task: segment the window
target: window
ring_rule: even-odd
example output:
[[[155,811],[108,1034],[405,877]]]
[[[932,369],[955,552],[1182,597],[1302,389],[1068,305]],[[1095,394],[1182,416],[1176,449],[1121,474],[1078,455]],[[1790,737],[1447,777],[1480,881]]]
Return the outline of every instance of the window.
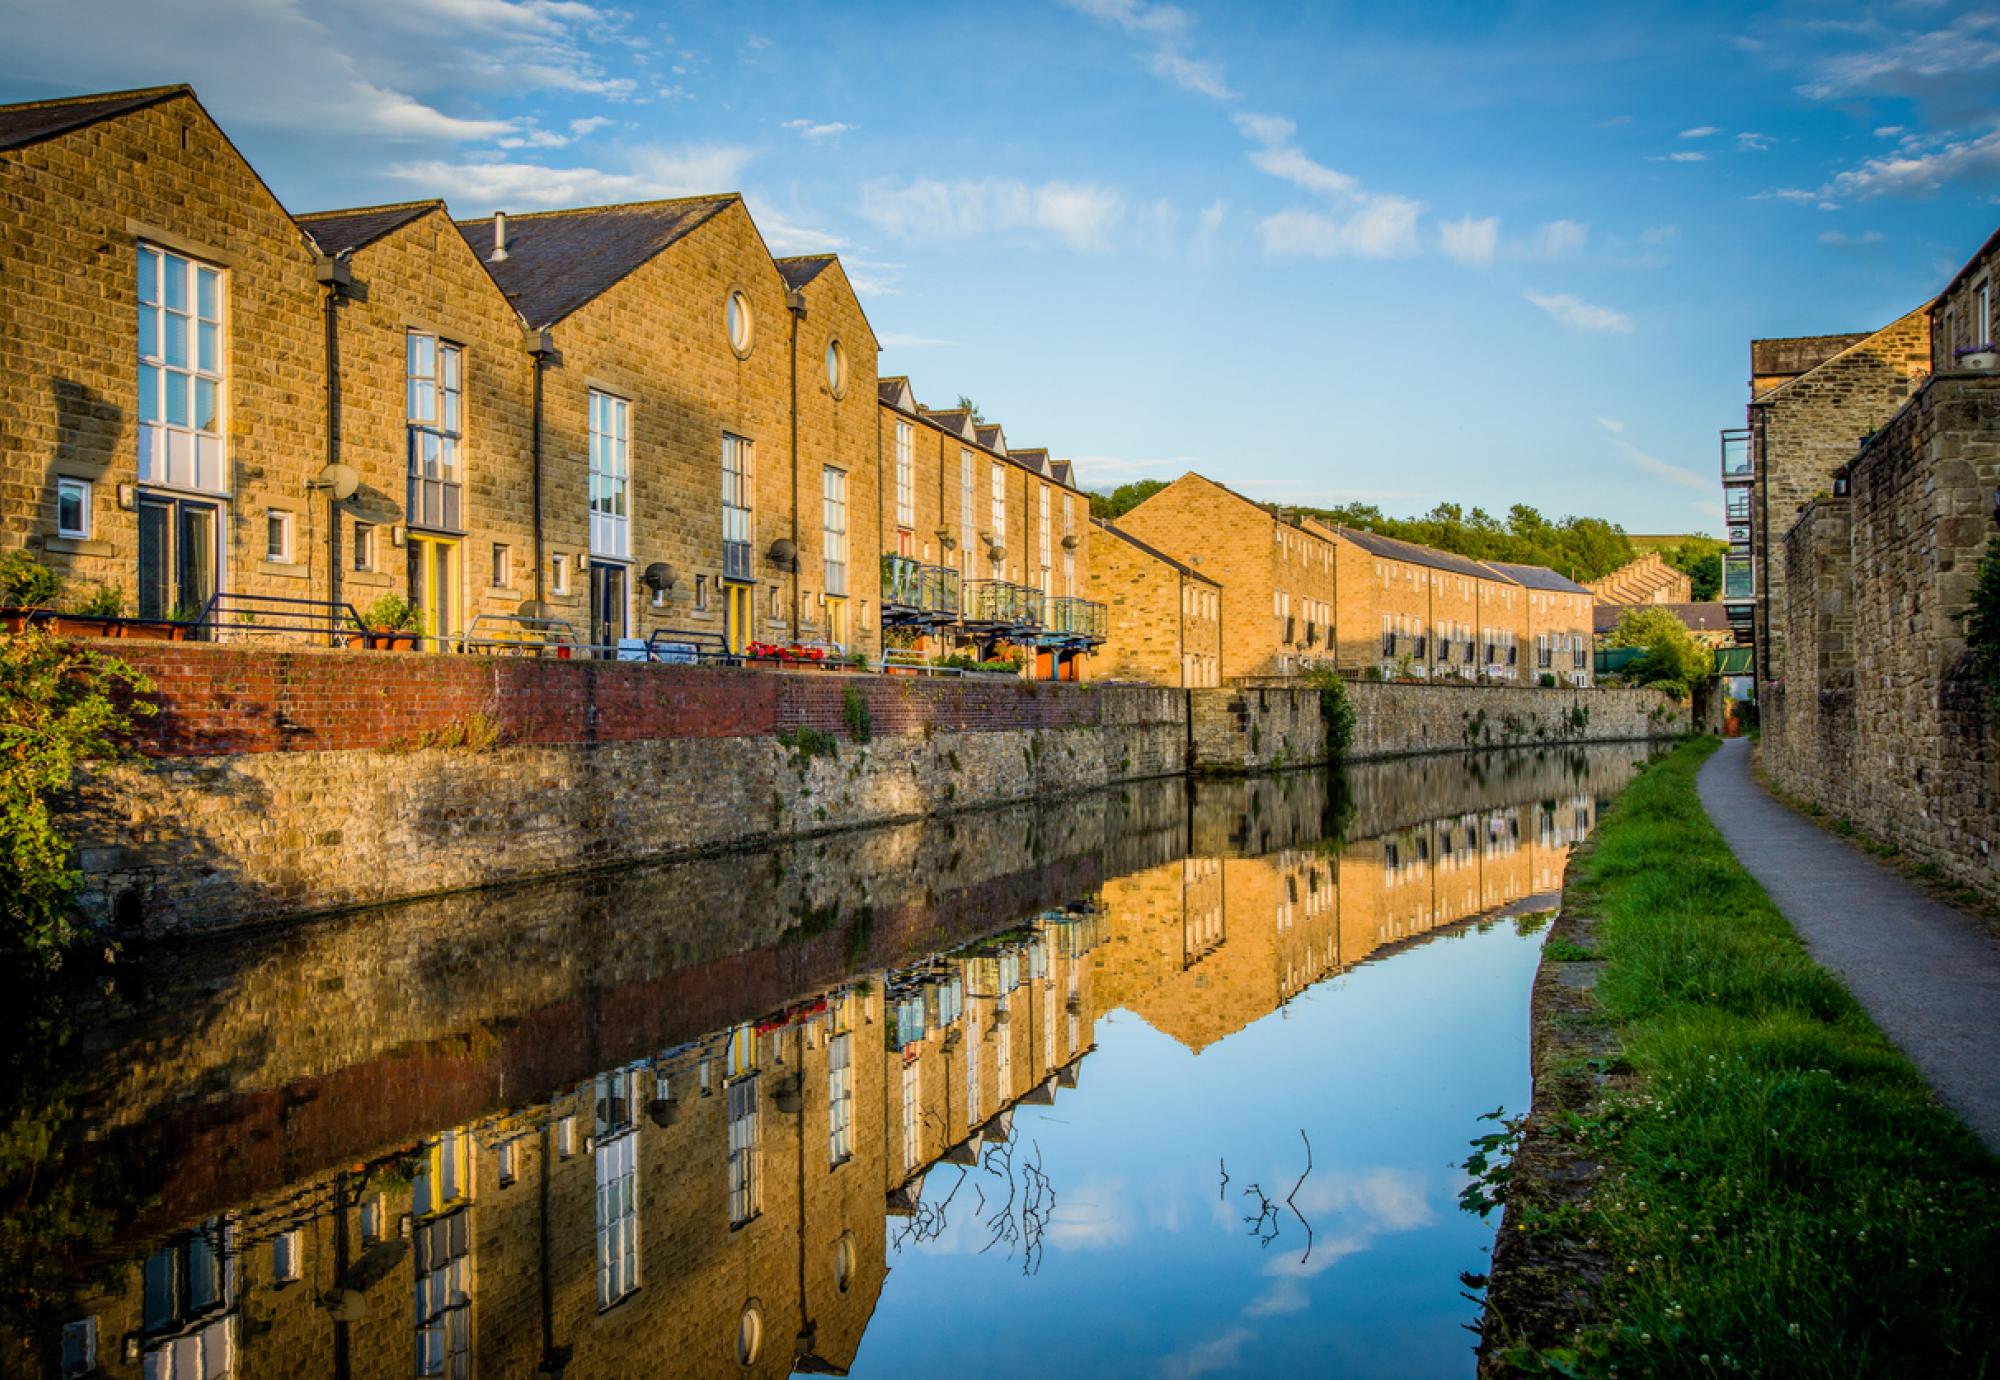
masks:
[[[225,376],[221,337],[223,280],[220,270],[142,243],[138,248],[139,481],[213,493],[227,493],[228,479],[224,463],[221,417]]]
[[[358,522],[354,525],[352,540],[352,569],[362,572],[371,571],[375,568],[376,529],[373,524]]]
[[[462,388],[460,347],[417,331],[407,335],[407,367],[409,450],[408,522],[414,527],[452,532],[462,531]]]
[[[824,589],[829,598],[845,597],[847,591],[847,509],[846,472],[830,466],[823,468],[823,537]]]
[[[725,432],[722,439],[722,531],[724,546],[724,577],[747,581],[751,576],[751,549],[753,541],[752,476],[753,455],[751,441]]]
[[[1392,616],[1384,614],[1382,618],[1382,656],[1387,657],[1394,657],[1396,650],[1396,635]]]
[[[558,551],[553,553],[551,559],[551,590],[553,594],[565,596],[570,593],[569,575],[570,563],[566,553]]]
[[[920,1157],[921,1095],[921,1066],[918,1058],[906,1056],[902,1069],[902,1101],[901,1114],[902,1136],[902,1166],[905,1175],[913,1173]]]
[[[589,482],[590,554],[624,560],[630,557],[630,402],[593,389],[589,396]]]
[[[61,1334],[60,1373],[61,1380],[78,1380],[97,1371],[98,1322],[94,1315],[66,1323]]]
[[[556,1144],[559,1159],[570,1159],[576,1152],[575,1119],[574,1113],[564,1116],[557,1124]]]
[[[836,1166],[851,1158],[853,1151],[853,1101],[852,1034],[843,1032],[832,1037],[828,1049],[828,1093],[829,1163]]]
[[[747,1368],[757,1362],[761,1349],[762,1327],[761,1312],[752,1304],[745,1307],[740,1317],[737,1350],[740,1365]]]
[[[731,290],[726,303],[726,324],[728,340],[733,350],[741,357],[747,357],[752,347],[754,324],[751,306],[746,294],[740,290]]]
[[[974,488],[974,458],[971,450],[961,449],[961,506],[959,540],[962,550],[963,573],[967,580],[977,577],[977,570],[973,534]]]
[[[513,582],[512,553],[510,544],[495,543],[492,548],[491,575],[491,586],[496,589],[510,589]]]
[[[92,528],[92,484],[90,480],[63,478],[57,480],[57,534],[62,537],[84,539],[90,538]]]
[[[840,342],[836,339],[830,341],[827,349],[826,363],[828,386],[833,396],[837,399],[844,397],[847,385],[847,370],[844,350]]]
[[[596,1234],[599,1308],[609,1308],[639,1287],[639,1258],[636,1149],[639,1138],[628,1121],[619,1133],[596,1144]]]
[[[384,1208],[383,1200],[380,1194],[374,1194],[360,1203],[358,1211],[358,1230],[363,1245],[372,1244],[380,1240],[383,1234]]]
[[[1050,490],[1044,485],[1038,485],[1039,550],[1040,584],[1045,595],[1053,595],[1052,578],[1052,538]]]
[[[965,1075],[968,1127],[977,1125],[981,1118],[981,1101],[979,1051],[983,1041],[978,1007],[970,1006],[966,1008],[966,1030],[963,1042],[966,1054]]]
[[[1006,538],[1006,504],[1004,467],[995,462],[990,468],[991,490],[991,526],[993,545],[1004,549]],[[1004,578],[1005,571],[1001,562],[995,561],[994,578]]]
[[[496,1166],[498,1182],[501,1187],[508,1187],[518,1179],[518,1145],[512,1140],[499,1146],[496,1151]]]
[[[708,576],[704,574],[697,574],[695,578],[693,606],[696,611],[706,611],[708,607]]]
[[[732,1226],[739,1226],[755,1218],[761,1210],[761,1185],[759,1173],[759,1121],[757,1076],[753,1073],[727,1085],[729,1215]]]
[[[267,560],[278,563],[290,563],[293,559],[293,542],[294,522],[293,513],[279,510],[270,510],[267,514]]]
[[[423,1163],[412,1180],[412,1213],[419,1218],[446,1212],[470,1199],[470,1137],[465,1131],[455,1130],[441,1135],[428,1146]]]
[[[471,1380],[470,1210],[461,1210],[425,1223],[414,1230],[415,1281],[414,1304],[416,1374],[421,1377],[444,1377],[448,1380]]]
[[[302,1235],[297,1228],[277,1234],[272,1241],[272,1278],[274,1283],[280,1284],[298,1281],[302,1274]]]
[[[899,421],[896,425],[895,456],[895,486],[896,522],[899,528],[914,529],[915,519],[913,430],[909,424]]]

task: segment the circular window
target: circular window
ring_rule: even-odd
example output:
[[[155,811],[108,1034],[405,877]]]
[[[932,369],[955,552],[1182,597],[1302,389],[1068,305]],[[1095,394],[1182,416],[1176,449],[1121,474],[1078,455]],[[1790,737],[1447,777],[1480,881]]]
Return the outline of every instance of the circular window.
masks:
[[[761,1347],[762,1333],[761,1311],[754,1301],[745,1306],[740,1319],[737,1346],[739,1363],[747,1368],[757,1361]]]
[[[835,1253],[835,1264],[836,1284],[840,1293],[847,1293],[853,1277],[856,1259],[856,1250],[852,1232],[843,1235],[836,1244]]]
[[[726,301],[726,320],[728,337],[732,348],[740,356],[747,357],[751,349],[753,338],[753,318],[751,306],[747,296],[741,289],[732,289]]]
[[[847,374],[844,350],[840,342],[836,339],[829,342],[826,358],[827,377],[830,389],[836,398],[844,397],[847,385]]]

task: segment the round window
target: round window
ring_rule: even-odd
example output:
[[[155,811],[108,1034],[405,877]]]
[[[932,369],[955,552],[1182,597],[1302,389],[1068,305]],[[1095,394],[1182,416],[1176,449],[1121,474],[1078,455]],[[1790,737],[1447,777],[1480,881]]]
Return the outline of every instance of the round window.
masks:
[[[856,1250],[852,1232],[843,1235],[836,1244],[836,1257],[835,1261],[836,1283],[839,1292],[844,1293],[848,1291],[854,1273],[856,1258]]]
[[[830,389],[836,399],[845,395],[847,381],[844,349],[837,339],[829,342],[826,358],[827,377]]]
[[[739,356],[747,356],[751,348],[753,336],[753,320],[751,306],[746,294],[740,290],[731,290],[726,305],[727,331],[730,344]]]
[[[761,1347],[762,1333],[761,1313],[756,1303],[746,1304],[740,1319],[737,1346],[739,1363],[747,1368],[757,1361]]]

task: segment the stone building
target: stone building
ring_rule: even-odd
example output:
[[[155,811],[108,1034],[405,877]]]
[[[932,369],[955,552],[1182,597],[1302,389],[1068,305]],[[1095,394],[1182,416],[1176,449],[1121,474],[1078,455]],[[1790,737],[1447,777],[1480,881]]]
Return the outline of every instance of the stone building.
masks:
[[[1931,314],[1932,372],[1943,373],[1978,369],[1967,357],[1995,354],[1995,345],[2000,343],[2000,229],[1995,232],[1937,296]],[[1989,370],[1997,367],[1991,360],[1982,367]]]
[[[1091,520],[1097,532],[1093,589],[1107,609],[1106,641],[1094,669],[1100,679],[1138,679],[1182,688],[1220,685],[1222,588],[1218,582],[1106,521]]]
[[[930,409],[919,404],[907,377],[882,378],[878,391],[879,449],[883,459],[879,529],[884,571],[884,622],[898,630],[895,641],[925,651],[967,650],[983,656],[1005,648],[1020,652],[1041,678],[1078,678],[1089,652],[1103,640],[1103,607],[1090,593],[1088,496],[1077,487],[1072,465],[1039,448],[1010,450],[1000,424],[980,422],[962,409]]]
[[[1547,674],[1560,683],[1581,688],[1593,684],[1594,599],[1590,589],[1543,566],[1489,560],[1483,563],[1520,586],[1519,605],[1523,614],[1518,626],[1523,647],[1533,650],[1533,660],[1524,665],[1519,679],[1532,683]]]
[[[1222,589],[1221,675],[1226,681],[1249,677],[1288,677],[1318,665],[1333,665],[1335,578],[1333,542],[1192,471],[1137,505],[1118,520],[1119,528],[1219,583]]]
[[[1357,672],[1372,667],[1388,678],[1407,673],[1420,678],[1512,681],[1518,677],[1522,591],[1517,582],[1470,558],[1358,529],[1331,526],[1308,517],[1306,528],[1333,543],[1336,560],[1336,662],[1340,669]]]
[[[1693,601],[1691,579],[1686,573],[1667,564],[1657,551],[1651,551],[1587,585],[1600,605],[1667,604],[1688,604]]]
[[[1595,634],[1600,640],[1613,633],[1622,619],[1634,610],[1652,607],[1663,608],[1673,615],[1700,645],[1716,648],[1732,645],[1735,641],[1735,633],[1729,619],[1727,607],[1717,600],[1704,603],[1618,604],[1599,602],[1594,607]]]
[[[1751,341],[1751,395],[1746,427],[1722,433],[1722,474],[1729,547],[1725,553],[1722,601],[1729,606],[1739,634],[1755,642],[1759,687],[1786,676],[1782,617],[1772,617],[1786,602],[1782,547],[1784,535],[1806,503],[1831,487],[1834,472],[1854,456],[1860,443],[1899,409],[1930,370],[1931,328],[1927,305],[1872,333]]]

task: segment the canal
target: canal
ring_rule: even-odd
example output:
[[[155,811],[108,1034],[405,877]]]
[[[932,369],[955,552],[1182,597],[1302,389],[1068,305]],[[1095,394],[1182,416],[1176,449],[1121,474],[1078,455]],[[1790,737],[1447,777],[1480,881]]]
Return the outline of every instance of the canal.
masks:
[[[807,840],[773,849],[413,903],[248,937],[127,950],[114,972],[9,1003],[0,1374],[139,1377],[934,1375],[1471,1375],[1476,1308],[1459,1275],[1484,1272],[1494,1226],[1458,1210],[1462,1160],[1485,1112],[1527,1105],[1529,987],[1568,853],[1645,755],[1640,746],[1443,757],[1241,781],[1160,781],[1072,800]]]

